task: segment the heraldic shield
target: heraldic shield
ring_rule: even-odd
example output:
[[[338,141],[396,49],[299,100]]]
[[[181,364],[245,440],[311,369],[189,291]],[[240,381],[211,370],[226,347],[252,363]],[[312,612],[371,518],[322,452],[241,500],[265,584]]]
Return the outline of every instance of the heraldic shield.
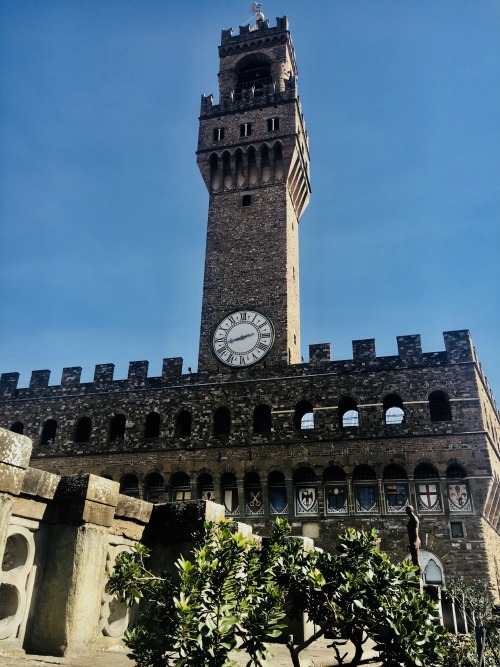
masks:
[[[424,511],[441,511],[441,506],[440,495],[437,484],[427,484],[417,484],[417,490],[419,510]]]
[[[318,499],[316,487],[300,487],[296,489],[296,514],[307,514],[316,513],[318,509]]]
[[[461,483],[452,483],[448,485],[448,492],[450,511],[455,512],[468,512],[472,510],[472,504],[467,484]]]
[[[246,499],[246,510],[247,514],[264,514],[264,509],[262,491],[256,488],[251,490],[251,488],[247,490]]]
[[[286,488],[271,488],[269,493],[271,509],[271,514],[282,514],[287,513],[288,509],[287,497]]]
[[[239,506],[238,493],[237,489],[226,489],[224,493],[224,501],[226,513],[230,515],[240,515]]]
[[[356,502],[356,508],[358,512],[378,512],[377,501],[377,494],[376,487],[372,485],[364,485],[362,486],[356,486],[355,492]]]

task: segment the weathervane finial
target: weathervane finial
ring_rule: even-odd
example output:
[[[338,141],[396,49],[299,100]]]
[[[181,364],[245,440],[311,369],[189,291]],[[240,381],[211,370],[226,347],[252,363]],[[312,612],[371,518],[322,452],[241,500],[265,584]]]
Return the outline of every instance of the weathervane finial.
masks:
[[[252,2],[250,12],[255,15],[256,15],[256,20],[259,21],[263,21],[264,19],[264,15],[261,10],[262,6],[262,3],[258,2]]]

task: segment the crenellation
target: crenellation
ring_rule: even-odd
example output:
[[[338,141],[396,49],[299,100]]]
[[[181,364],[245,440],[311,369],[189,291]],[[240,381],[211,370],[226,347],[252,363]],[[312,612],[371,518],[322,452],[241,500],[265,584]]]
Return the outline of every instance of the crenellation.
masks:
[[[331,343],[322,343],[320,344],[313,344],[309,345],[309,363],[314,364],[324,362],[331,362]]]
[[[29,389],[35,391],[48,388],[49,381],[51,372],[50,370],[36,370],[32,372],[31,377],[29,385]]]
[[[182,357],[175,357],[173,358],[167,358],[163,359],[162,376],[162,380],[165,382],[176,381],[182,373],[182,367],[183,361]]]
[[[68,368],[63,368],[61,380],[61,387],[76,387],[80,385],[82,369],[81,367],[66,367]]]
[[[376,361],[375,339],[368,339],[364,340],[352,340],[353,357],[353,361],[361,363],[372,362]]]
[[[142,387],[146,386],[149,363],[149,361],[135,361],[133,362],[129,362],[128,379],[128,386],[131,388]]]
[[[401,362],[405,365],[416,365],[421,363],[422,359],[422,353],[421,338],[419,334],[414,335],[398,336],[397,339],[398,351]]]
[[[458,330],[456,331],[449,331],[443,333],[445,348],[448,358],[449,363],[456,363],[475,362],[477,361],[469,330]]]
[[[13,373],[2,373],[0,377],[0,396],[8,398],[15,394],[18,385],[20,374],[15,372]]]
[[[115,365],[111,363],[109,364],[100,364],[96,365],[95,369],[94,380],[94,384],[98,387],[113,382],[114,372]]]

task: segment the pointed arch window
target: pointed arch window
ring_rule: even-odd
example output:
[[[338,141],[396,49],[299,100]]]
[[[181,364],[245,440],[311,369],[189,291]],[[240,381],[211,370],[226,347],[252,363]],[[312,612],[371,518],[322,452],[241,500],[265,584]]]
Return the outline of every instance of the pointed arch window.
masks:
[[[88,443],[90,439],[92,423],[89,417],[85,416],[82,417],[76,422],[74,432],[74,443]]]
[[[337,466],[331,466],[325,470],[323,475],[324,489],[324,493],[325,515],[331,515],[348,514],[348,491],[346,475],[343,469]]]

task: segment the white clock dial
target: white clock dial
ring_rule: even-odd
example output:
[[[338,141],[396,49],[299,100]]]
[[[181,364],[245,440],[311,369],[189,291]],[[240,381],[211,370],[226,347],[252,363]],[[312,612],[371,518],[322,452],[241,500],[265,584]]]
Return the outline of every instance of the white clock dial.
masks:
[[[227,315],[217,326],[213,338],[213,350],[217,358],[223,363],[232,367],[243,367],[252,365],[260,361],[270,350],[274,342],[274,329],[270,320],[259,312],[251,310],[240,310]]]

